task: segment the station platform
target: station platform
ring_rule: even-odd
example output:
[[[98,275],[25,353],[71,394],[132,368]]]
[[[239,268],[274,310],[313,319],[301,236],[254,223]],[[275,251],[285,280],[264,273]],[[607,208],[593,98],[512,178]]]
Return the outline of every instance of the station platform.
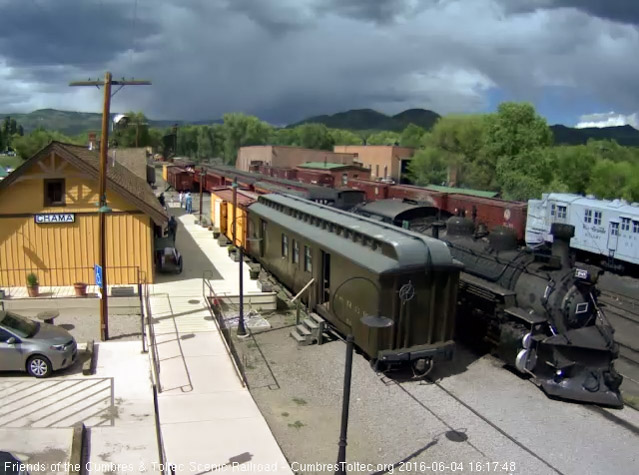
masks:
[[[239,264],[230,258],[226,249],[219,246],[209,230],[195,224],[196,216],[187,214],[178,215],[182,210],[172,210],[179,222],[176,245],[183,257],[184,267],[182,274],[159,276],[150,288],[151,319],[158,362],[158,400],[160,427],[167,463],[174,467],[176,473],[205,473],[212,471],[255,473],[267,471],[273,473],[292,474],[289,464],[238,371],[204,297],[203,274],[217,295],[228,298],[239,295]],[[249,266],[245,263],[242,267],[246,300],[263,298],[275,302],[275,294],[261,292],[255,281],[249,280]]]

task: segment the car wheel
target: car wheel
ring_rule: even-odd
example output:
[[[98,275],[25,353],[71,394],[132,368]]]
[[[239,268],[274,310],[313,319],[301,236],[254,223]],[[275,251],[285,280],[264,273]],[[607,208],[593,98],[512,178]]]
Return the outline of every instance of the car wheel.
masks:
[[[51,363],[48,358],[40,355],[36,355],[29,358],[27,362],[27,372],[31,375],[37,378],[43,378],[47,377],[51,374],[52,370]]]

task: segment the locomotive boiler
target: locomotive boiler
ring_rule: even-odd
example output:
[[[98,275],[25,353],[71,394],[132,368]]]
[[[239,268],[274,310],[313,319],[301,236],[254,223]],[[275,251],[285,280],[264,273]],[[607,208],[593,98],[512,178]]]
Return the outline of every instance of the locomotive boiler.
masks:
[[[534,382],[549,396],[622,408],[623,402],[619,392],[622,376],[615,371],[613,361],[618,357],[618,345],[614,342],[612,329],[597,303],[598,292],[596,285],[600,271],[590,267],[575,267],[569,246],[570,239],[574,234],[574,226],[556,223],[552,225],[553,244],[544,254],[518,248],[515,232],[508,227],[497,227],[487,237],[477,238],[472,220],[460,217],[452,217],[447,221],[445,233],[438,237],[446,241],[453,257],[464,264],[465,268],[460,278],[458,319],[459,339],[474,341],[481,340],[508,364],[521,373],[532,376]],[[438,228],[434,228],[433,233],[438,235]]]

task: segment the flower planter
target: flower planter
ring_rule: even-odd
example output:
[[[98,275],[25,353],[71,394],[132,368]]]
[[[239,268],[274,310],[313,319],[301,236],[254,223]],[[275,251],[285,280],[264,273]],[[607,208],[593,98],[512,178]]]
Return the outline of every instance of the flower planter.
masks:
[[[82,297],[87,296],[87,284],[85,283],[76,283],[74,284],[75,294],[76,296],[80,296]]]
[[[33,286],[27,286],[28,292],[29,297],[37,297],[39,294],[39,285],[35,285]]]
[[[259,276],[260,270],[261,269],[256,269],[254,268],[249,270],[250,279],[253,280],[257,280]]]
[[[213,229],[213,238],[215,239],[219,239],[221,233],[220,230],[216,229]]]

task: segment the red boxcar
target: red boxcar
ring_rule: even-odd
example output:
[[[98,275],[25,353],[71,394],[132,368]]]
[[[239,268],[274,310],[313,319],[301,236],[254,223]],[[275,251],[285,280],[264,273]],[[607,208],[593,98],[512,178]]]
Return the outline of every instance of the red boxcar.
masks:
[[[315,185],[333,187],[335,186],[334,176],[330,173],[320,171],[316,170],[300,169],[297,172],[297,180],[303,183],[313,184]]]
[[[495,226],[506,226],[515,230],[518,240],[523,241],[525,238],[525,232],[527,212],[527,202],[521,202],[507,201],[495,198],[485,198],[461,194],[448,194],[448,210],[451,214],[462,215],[475,220],[477,224],[484,224],[490,232]]]
[[[388,194],[388,198],[402,199],[406,199],[422,203],[427,203],[440,209],[445,210],[450,212],[447,200],[447,194],[442,192],[430,190],[418,186],[408,185],[394,185],[390,187]]]
[[[354,179],[348,179],[346,186],[352,189],[361,190],[365,192],[367,201],[372,201],[389,198],[389,184],[375,181],[358,179],[352,178]]]
[[[194,187],[194,176],[193,172],[188,171],[180,167],[174,166],[167,169],[168,175],[168,181],[171,186],[177,191],[193,191]]]

